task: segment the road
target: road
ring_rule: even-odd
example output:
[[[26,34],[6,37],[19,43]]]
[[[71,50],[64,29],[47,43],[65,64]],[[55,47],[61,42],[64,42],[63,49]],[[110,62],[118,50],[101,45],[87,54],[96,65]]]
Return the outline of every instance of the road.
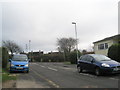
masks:
[[[17,82],[17,88],[118,88],[118,81],[120,76],[119,74],[115,75],[108,75],[100,76],[96,76],[93,74],[88,72],[78,73],[76,69],[76,65],[66,65],[62,63],[38,63],[33,62],[35,63],[30,63],[30,72],[28,73],[19,73],[18,79]]]

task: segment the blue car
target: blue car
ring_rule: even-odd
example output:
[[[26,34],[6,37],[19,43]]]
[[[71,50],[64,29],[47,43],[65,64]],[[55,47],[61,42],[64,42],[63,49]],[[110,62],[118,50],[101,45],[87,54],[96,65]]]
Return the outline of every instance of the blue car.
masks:
[[[28,73],[29,71],[29,61],[27,55],[23,54],[18,54],[20,55],[13,55],[12,59],[8,60],[10,61],[10,72],[19,71],[23,71]]]
[[[112,60],[106,56],[97,54],[88,54],[81,56],[77,63],[77,68],[79,73],[83,71],[83,70],[92,71],[93,72],[98,76],[102,74],[109,73],[107,74],[112,73],[120,73],[120,63],[116,61]]]

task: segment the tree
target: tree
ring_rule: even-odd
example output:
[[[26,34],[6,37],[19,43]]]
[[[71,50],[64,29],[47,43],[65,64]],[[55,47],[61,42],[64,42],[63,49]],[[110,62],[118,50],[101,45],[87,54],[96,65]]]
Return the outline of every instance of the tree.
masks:
[[[75,49],[75,44],[76,46],[77,40],[76,39],[69,37],[71,38],[63,38],[57,39],[58,51],[59,49],[59,51],[64,53],[64,56],[65,60],[68,60],[68,56],[71,51]]]
[[[12,56],[14,54],[12,53],[17,53],[22,52],[22,50],[20,46],[14,42],[10,40],[6,40],[5,42],[4,40],[2,46],[7,48],[10,53],[11,51]]]
[[[84,49],[83,51],[82,49],[82,53],[84,56],[87,52],[88,51]]]

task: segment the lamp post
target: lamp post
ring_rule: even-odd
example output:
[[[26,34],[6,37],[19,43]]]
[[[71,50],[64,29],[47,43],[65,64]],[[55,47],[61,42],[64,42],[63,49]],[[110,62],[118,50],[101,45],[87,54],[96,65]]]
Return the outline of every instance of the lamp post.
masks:
[[[31,40],[29,40],[29,57],[31,60],[31,49],[30,51]]]
[[[78,61],[78,45],[77,38],[77,34],[76,23],[74,22],[71,23],[75,25],[75,30],[76,42],[76,49],[77,59]]]

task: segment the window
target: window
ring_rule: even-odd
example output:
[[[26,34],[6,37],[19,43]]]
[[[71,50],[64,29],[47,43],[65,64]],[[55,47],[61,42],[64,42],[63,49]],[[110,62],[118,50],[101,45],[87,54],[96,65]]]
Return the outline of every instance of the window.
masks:
[[[94,61],[94,59],[91,55],[90,57],[90,61]]]
[[[105,44],[99,44],[98,46],[98,50],[107,49],[108,49],[108,43],[103,43]]]
[[[85,61],[90,62],[90,57],[91,56],[85,55],[83,56],[82,56],[81,60]]]
[[[80,60],[86,60],[86,55],[85,55],[81,57]]]
[[[82,60],[83,56],[82,57],[81,55],[80,60]]]
[[[86,61],[91,62],[91,57],[89,56],[87,56]]]
[[[112,60],[110,58],[104,55],[93,55],[94,58],[98,61],[105,61]]]
[[[14,55],[12,59],[15,61],[24,61],[28,60],[28,59],[26,55]]]
[[[98,44],[98,49],[104,49],[104,44],[100,44],[99,46]]]
[[[105,43],[105,49],[108,49],[108,43]]]

